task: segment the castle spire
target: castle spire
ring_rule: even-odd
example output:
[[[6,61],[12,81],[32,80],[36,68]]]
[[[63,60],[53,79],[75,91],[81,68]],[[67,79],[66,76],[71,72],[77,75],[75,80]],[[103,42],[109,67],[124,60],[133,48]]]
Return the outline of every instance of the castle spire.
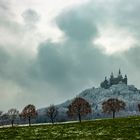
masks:
[[[121,75],[121,70],[119,68],[119,75]]]
[[[121,70],[119,68],[118,79],[119,82],[122,81],[123,77],[122,78]]]
[[[112,71],[110,76],[113,78],[114,76]]]

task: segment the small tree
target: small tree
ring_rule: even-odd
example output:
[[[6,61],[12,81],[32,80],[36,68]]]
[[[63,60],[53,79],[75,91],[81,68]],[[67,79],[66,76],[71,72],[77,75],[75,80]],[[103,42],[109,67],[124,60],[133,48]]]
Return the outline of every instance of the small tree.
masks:
[[[7,113],[3,113],[1,116],[1,120],[3,125],[8,123],[8,114]]]
[[[36,117],[37,116],[37,112],[35,106],[30,104],[25,107],[24,108],[21,113],[20,116],[20,117],[24,119],[28,119],[29,125],[30,127],[31,123],[31,119]]]
[[[122,101],[117,99],[111,98],[106,101],[102,103],[102,106],[103,112],[110,114],[112,111],[113,118],[115,118],[115,113],[121,111],[119,110],[124,110],[125,108],[125,103]]]
[[[13,128],[13,126],[15,120],[19,115],[19,111],[17,109],[11,108],[13,109],[8,110],[7,114]]]
[[[58,109],[53,105],[51,105],[47,108],[46,113],[47,116],[51,121],[53,125],[55,119],[58,114]]]
[[[68,110],[67,113],[69,117],[78,117],[79,121],[80,123],[81,121],[81,117],[90,113],[91,113],[91,107],[89,103],[84,99],[80,97],[76,97],[74,101],[68,106]]]

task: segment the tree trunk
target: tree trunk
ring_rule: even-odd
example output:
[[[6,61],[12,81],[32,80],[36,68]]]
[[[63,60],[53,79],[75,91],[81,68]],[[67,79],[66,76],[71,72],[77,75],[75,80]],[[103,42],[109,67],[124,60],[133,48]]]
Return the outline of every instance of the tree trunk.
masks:
[[[13,126],[14,121],[13,120],[11,122],[13,128]]]
[[[30,117],[28,118],[29,122],[29,126],[31,126],[31,118]]]
[[[113,111],[113,120],[115,117],[115,111]]]
[[[53,125],[54,123],[54,121],[52,117],[51,121]]]
[[[81,122],[81,114],[79,112],[78,116],[80,124]]]

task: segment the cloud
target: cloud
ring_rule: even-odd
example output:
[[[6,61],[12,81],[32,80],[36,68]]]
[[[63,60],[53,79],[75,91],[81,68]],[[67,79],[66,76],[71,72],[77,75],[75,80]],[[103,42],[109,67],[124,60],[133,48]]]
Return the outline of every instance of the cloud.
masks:
[[[22,15],[23,18],[25,22],[28,26],[34,26],[39,22],[40,18],[39,14],[34,10],[33,9],[29,9],[25,11],[24,11]]]
[[[29,9],[25,11],[26,23],[27,24],[22,23],[19,19],[18,21],[17,15],[14,10],[12,8],[14,7],[12,1],[11,3],[7,1],[0,1],[0,5],[1,3],[3,7],[7,7],[5,8],[1,8],[0,6],[0,10],[2,10],[2,12],[0,12],[0,47],[2,47],[9,52],[14,53],[25,53],[25,56],[32,57],[35,55],[37,46],[38,46],[38,43],[42,37],[38,31],[35,27],[40,18],[38,13],[34,10]],[[31,21],[27,20],[30,18]],[[23,16],[21,15],[20,15],[21,17]],[[30,32],[29,30],[30,28]]]
[[[70,96],[79,91],[89,86],[93,86],[94,85],[99,86],[99,84],[104,77],[106,73],[108,74],[115,68],[119,69],[123,62],[118,58],[112,56],[108,56],[102,53],[98,47],[98,46],[93,44],[91,41],[98,37],[98,32],[97,27],[92,20],[91,16],[87,18],[85,15],[79,15],[75,9],[64,13],[55,19],[58,26],[64,33],[66,38],[64,42],[60,42],[56,43],[49,41],[48,40],[40,44],[38,50],[38,54],[35,61],[30,73],[34,75],[32,77],[40,79],[38,80],[43,80],[56,89],[60,99],[64,96]]]
[[[102,50],[98,49],[101,47],[99,45],[95,45],[92,41],[98,39],[100,30],[99,29],[101,25],[103,26],[108,25],[106,22],[113,21],[113,16],[116,11],[112,11],[112,15],[109,14],[111,11],[107,12],[103,12],[106,8],[106,4],[102,11],[99,7],[99,5],[93,9],[90,7],[91,3],[83,7],[77,8],[64,12],[56,18],[56,23],[58,27],[65,35],[65,41],[63,42],[54,43],[50,41],[46,41],[41,44],[38,50],[38,54],[36,58],[36,63],[34,63],[33,69],[37,68],[36,71],[31,72],[41,79],[45,81],[57,89],[59,97],[64,96],[66,93],[71,95],[76,92],[89,86],[96,85],[97,87],[105,75],[109,75],[111,71],[115,71],[117,73],[118,69],[120,68],[129,75],[131,72],[133,64],[127,60],[129,56],[123,54],[126,50],[124,48],[124,52],[115,54],[110,56],[105,54]],[[100,22],[104,21],[105,19],[103,14],[111,16],[106,18],[108,20],[102,24]],[[130,48],[136,44],[129,44],[129,41],[127,45],[132,45]],[[99,13],[100,17],[96,18],[97,13]],[[135,79],[131,76],[130,74],[130,79]],[[133,80],[132,80],[135,84],[137,83]],[[88,13],[92,12],[93,15]],[[101,13],[97,12],[101,10]],[[120,25],[118,25],[117,28],[118,29]],[[122,33],[120,37],[122,38]],[[129,47],[127,49],[129,52]],[[114,22],[111,23],[114,24]]]
[[[64,12],[64,13],[59,16],[58,16],[57,20],[57,24],[59,27],[66,35],[68,37],[74,41],[81,41],[79,42],[92,41],[90,40],[97,36],[97,31],[96,26],[95,26],[93,21],[84,15],[84,14],[82,15],[74,10],[72,11]]]
[[[0,41],[0,85],[7,85],[9,92],[6,90],[6,86],[1,87],[3,93],[1,93],[3,103],[9,101],[8,105],[3,106],[3,108],[11,107],[11,105],[17,106],[20,108],[29,103],[33,103],[39,107],[48,105],[53,103],[56,104],[73,97],[84,89],[93,86],[99,86],[100,82],[113,71],[113,72],[117,73],[119,68],[128,75],[129,82],[139,87],[139,79],[138,77],[140,69],[139,64],[139,34],[140,32],[138,27],[139,19],[138,10],[139,12],[139,1],[137,4],[133,4],[128,0],[123,1],[103,0],[92,1],[87,4],[82,5],[65,10],[56,17],[53,22],[57,27],[64,34],[63,39],[56,42],[49,40],[41,39],[38,28],[35,28],[40,20],[41,15],[36,11],[37,9],[32,10],[32,9],[25,10],[21,16],[24,18],[24,24],[18,22],[8,17],[5,19],[0,18],[0,29],[3,35]],[[113,41],[110,46],[114,52],[109,55],[105,51],[106,48],[105,43],[101,44],[101,43],[95,44],[96,40],[101,39],[105,42],[106,31],[109,32],[107,37],[115,39],[115,42],[120,41],[121,44],[113,45]],[[133,43],[127,37],[128,35],[134,39]],[[26,27],[28,25],[33,29],[29,31]],[[106,30],[113,26],[113,30]],[[7,15],[12,11],[7,11]],[[5,12],[8,9],[3,8]],[[127,20],[123,20],[125,16]],[[126,48],[124,50],[124,44]],[[119,52],[115,50],[119,50]]]
[[[1,0],[0,5],[0,9],[3,10],[1,9],[5,10],[9,9],[8,6],[9,5],[6,5],[4,0]],[[7,2],[8,2],[8,1],[7,0]]]

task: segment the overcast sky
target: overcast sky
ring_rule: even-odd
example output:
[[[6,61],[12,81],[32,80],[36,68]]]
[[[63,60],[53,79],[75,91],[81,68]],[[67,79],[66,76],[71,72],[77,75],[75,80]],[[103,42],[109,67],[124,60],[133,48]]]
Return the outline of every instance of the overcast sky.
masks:
[[[45,107],[51,104],[58,104],[74,97],[83,90],[94,86],[98,87],[105,76],[109,76],[111,72],[114,72],[114,76],[118,74],[118,69],[120,68],[123,75],[128,74],[128,83],[140,88],[140,13],[140,0],[67,0],[0,0],[0,109],[5,111],[12,107],[15,107],[20,110],[27,104],[33,104],[38,108]]]

